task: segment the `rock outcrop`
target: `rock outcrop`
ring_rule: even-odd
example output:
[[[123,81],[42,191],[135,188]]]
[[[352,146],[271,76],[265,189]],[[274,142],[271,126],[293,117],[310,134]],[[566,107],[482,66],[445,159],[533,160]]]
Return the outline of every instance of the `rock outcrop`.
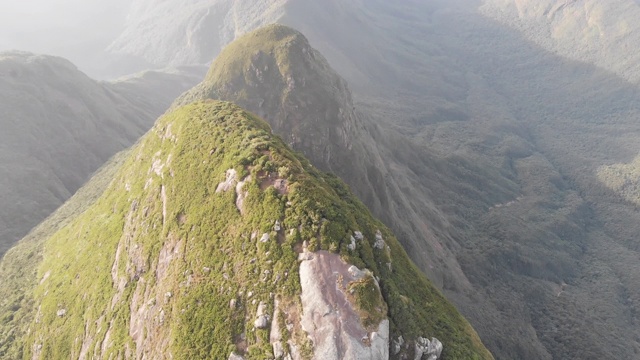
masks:
[[[443,345],[438,339],[434,338],[431,340],[421,337],[419,337],[415,343],[415,351],[414,360],[422,360],[420,359],[429,360],[438,360],[443,350]]]
[[[385,318],[378,323],[370,325],[371,331],[364,328],[359,311],[353,302],[352,295],[348,290],[350,284],[363,278],[372,276],[370,272],[360,270],[342,261],[338,255],[323,251],[305,255],[300,265],[300,281],[302,289],[301,299],[303,312],[301,326],[313,341],[315,352],[314,359],[338,359],[353,360],[360,359],[385,360],[389,359],[389,320]],[[374,296],[382,298],[379,290],[376,285],[377,292]]]
[[[233,188],[235,188],[238,182],[237,173],[234,169],[230,169],[226,171],[225,175],[226,177],[224,181],[218,184],[217,189],[216,187],[216,192],[224,192],[228,191]]]
[[[254,322],[254,326],[258,329],[266,329],[269,325],[270,317],[266,312],[266,305],[265,303],[261,301],[258,306],[258,309],[256,315],[256,319]]]

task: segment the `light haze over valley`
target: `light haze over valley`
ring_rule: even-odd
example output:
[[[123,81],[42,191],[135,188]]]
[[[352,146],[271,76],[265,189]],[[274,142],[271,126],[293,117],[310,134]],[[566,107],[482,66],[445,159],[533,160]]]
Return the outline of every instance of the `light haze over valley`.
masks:
[[[640,52],[640,2],[632,0],[356,0],[262,0],[0,1],[0,359],[328,359],[640,359]]]

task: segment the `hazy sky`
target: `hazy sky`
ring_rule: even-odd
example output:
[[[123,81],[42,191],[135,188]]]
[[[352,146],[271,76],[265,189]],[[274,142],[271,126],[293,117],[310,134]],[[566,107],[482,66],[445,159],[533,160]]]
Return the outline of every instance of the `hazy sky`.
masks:
[[[62,56],[71,60],[81,67],[87,60],[105,47],[116,37],[123,26],[128,8],[131,1],[119,0],[0,0],[0,50],[21,50]]]

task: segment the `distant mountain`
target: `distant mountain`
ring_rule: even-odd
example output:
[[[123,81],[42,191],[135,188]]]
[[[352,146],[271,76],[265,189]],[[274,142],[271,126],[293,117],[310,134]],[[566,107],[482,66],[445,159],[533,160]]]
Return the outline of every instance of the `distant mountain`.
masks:
[[[154,119],[166,109],[175,96],[192,85],[199,71],[186,69],[173,73],[148,73],[113,83],[101,83],[90,79],[69,62],[60,58],[22,53],[0,53],[0,128],[0,222],[0,255],[72,195],[87,179],[90,175],[115,153],[133,144],[152,124]]]
[[[485,0],[481,10],[483,14],[519,31],[528,39],[547,50],[570,59],[585,62],[605,69],[636,84],[640,83],[640,56],[635,49],[640,39],[640,3],[635,0],[620,0],[606,1],[586,0],[570,1],[548,0],[540,1],[536,0],[520,1]]]
[[[142,59],[148,63],[159,67],[198,64],[208,64],[224,45],[228,44],[237,36],[264,25],[277,21],[283,14],[282,6],[287,0],[268,1],[270,2],[247,0],[236,1],[220,0],[206,0],[202,1],[188,0],[167,1],[147,0],[137,0],[132,2],[124,30],[107,49],[112,53]]]
[[[372,216],[337,177],[317,171],[306,159],[290,151],[262,120],[230,103],[205,101],[178,108],[166,114],[132,150],[114,160],[52,218],[12,250],[0,264],[0,286],[8,286],[9,297],[0,304],[3,334],[0,355],[39,359],[62,358],[106,358],[247,359],[262,358],[293,359],[385,359],[392,358],[493,359],[470,326],[416,268],[391,232]],[[17,292],[13,283],[23,287]]]
[[[18,3],[4,2],[0,3],[0,51],[24,50],[34,53],[58,56],[69,60],[91,77],[102,79],[130,73],[125,71],[133,64],[122,64],[122,58],[113,58],[104,49],[122,29],[130,2],[125,0],[115,0],[107,2],[99,0],[32,0]]]

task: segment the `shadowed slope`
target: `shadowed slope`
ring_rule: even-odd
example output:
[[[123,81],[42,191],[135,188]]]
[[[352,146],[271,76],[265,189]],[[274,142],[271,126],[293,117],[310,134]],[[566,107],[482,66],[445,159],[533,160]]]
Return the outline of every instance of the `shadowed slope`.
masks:
[[[100,83],[89,78],[64,59],[23,53],[0,53],[0,127],[0,256],[30,229],[41,221],[75,192],[93,172],[115,153],[129,146],[152,125],[153,119],[163,112],[175,96],[195,83],[193,74],[178,72],[172,74],[156,72],[112,83]]]

